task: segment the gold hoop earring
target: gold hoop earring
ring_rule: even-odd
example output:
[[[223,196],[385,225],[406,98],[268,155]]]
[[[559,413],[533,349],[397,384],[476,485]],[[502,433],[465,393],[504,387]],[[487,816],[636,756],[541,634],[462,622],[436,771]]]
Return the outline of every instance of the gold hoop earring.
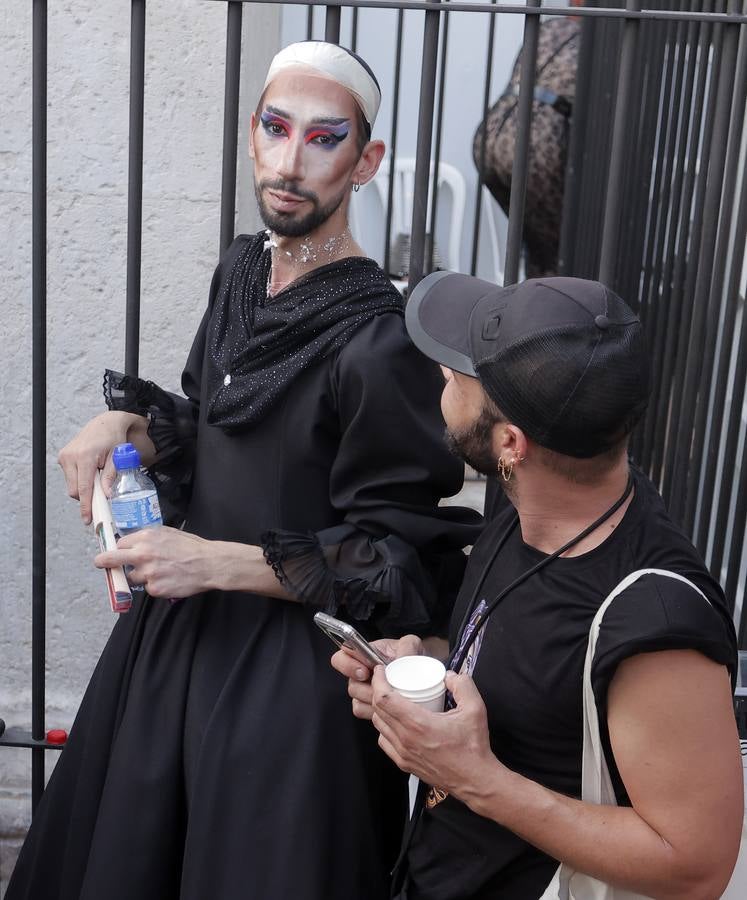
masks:
[[[498,467],[498,471],[505,482],[509,482],[513,473],[515,461],[513,460],[508,464],[504,461],[503,457],[499,457],[497,467]]]

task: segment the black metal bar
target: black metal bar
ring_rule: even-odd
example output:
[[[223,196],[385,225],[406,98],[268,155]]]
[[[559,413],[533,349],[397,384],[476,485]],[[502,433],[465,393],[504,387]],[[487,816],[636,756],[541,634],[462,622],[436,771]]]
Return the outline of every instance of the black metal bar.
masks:
[[[339,43],[340,36],[341,16],[341,6],[327,5],[325,23],[325,41],[333,43]]]
[[[645,289],[648,273],[644,266],[647,247],[650,241],[656,204],[651,202],[653,184],[660,167],[658,163],[662,150],[659,142],[662,131],[660,124],[662,100],[662,90],[665,79],[664,55],[672,23],[655,23],[644,30],[646,49],[645,81],[640,82],[636,87],[646,99],[642,102],[636,153],[637,165],[632,177],[636,188],[628,198],[628,216],[623,218],[626,223],[627,239],[626,252],[631,264],[622,263],[621,274],[628,273],[623,294],[635,307],[636,301],[641,314],[645,319],[647,298]],[[638,427],[633,445],[638,447],[634,459],[639,460],[642,432]],[[652,164],[655,158],[658,165]]]
[[[731,15],[716,13],[692,13],[650,9],[634,11],[627,9],[576,7],[562,7],[523,5],[501,5],[495,7],[491,4],[466,2],[450,2],[450,9],[455,12],[487,12],[492,14],[523,15],[538,18],[543,15],[554,16],[572,16],[586,18],[623,20],[644,20],[717,22],[742,25],[747,24],[747,14]],[[309,6],[420,10],[425,12],[439,10],[441,0],[236,0],[236,2],[281,5],[305,5]],[[223,3],[227,0],[212,0]]]
[[[739,36],[739,28],[726,28],[723,70],[727,66],[727,84],[720,85],[721,115],[729,116],[729,122],[723,125],[725,153],[718,153],[718,167],[708,177],[719,178],[719,186],[724,185],[719,193],[720,209],[710,211],[715,220],[707,223],[709,238],[708,245],[701,248],[701,257],[707,252],[711,274],[710,285],[702,285],[702,325],[705,329],[704,343],[698,364],[701,370],[694,420],[692,458],[699,461],[705,458],[707,464],[697,469],[703,474],[695,480],[696,467],[691,465],[688,474],[688,493],[684,519],[704,556],[707,543],[707,529],[700,529],[700,522],[709,523],[716,474],[708,472],[708,459],[717,460],[717,454],[713,444],[719,442],[722,420],[714,415],[719,405],[718,393],[711,405],[711,391],[718,338],[722,335],[722,353],[724,345],[723,336],[731,337],[731,333],[723,330],[721,313],[724,301],[723,290],[731,241],[732,221],[737,183],[745,104],[747,97],[747,54],[742,52],[738,76],[736,71]],[[702,486],[700,514],[696,523],[695,516],[699,490]],[[709,411],[711,415],[710,441],[705,443]]]
[[[490,93],[492,77],[493,53],[495,26],[495,17],[491,15],[489,25],[487,49],[486,69],[483,98],[482,113],[482,131],[480,149],[480,164],[476,189],[470,272],[473,276],[476,274],[479,245],[479,239],[482,203],[482,190],[483,184],[482,173],[485,168],[487,133],[486,123],[490,100]],[[492,1],[497,4],[497,0]]]
[[[400,88],[401,63],[403,36],[404,11],[400,9],[398,13],[396,42],[392,116],[389,152],[389,165],[386,216],[385,232],[384,237],[385,242],[384,253],[384,271],[390,274],[391,254],[391,231],[393,211],[393,202],[398,124]]]
[[[674,64],[673,39],[678,26],[674,23],[668,23],[659,43],[652,48],[648,62],[649,66],[656,71],[657,100],[655,104],[648,99],[646,103],[646,121],[644,129],[650,154],[651,166],[650,173],[651,179],[650,196],[642,192],[644,212],[641,265],[640,313],[649,334],[652,335],[656,308],[649,307],[653,252],[663,209],[658,202],[651,203],[650,197],[659,198],[662,185],[662,168],[665,163],[668,137],[670,133],[671,117],[666,114],[665,103],[671,89],[671,82]]]
[[[580,211],[575,227],[575,260],[574,275],[596,275],[597,264],[593,268],[588,265],[596,250],[593,233],[597,230],[593,207],[589,201],[589,194],[598,198],[598,203],[603,204],[605,186],[599,182],[600,170],[603,166],[602,147],[606,137],[608,111],[601,107],[604,89],[611,73],[600,70],[600,58],[609,60],[616,67],[619,47],[615,47],[613,53],[610,44],[611,29],[604,22],[588,21],[594,30],[593,55],[591,73],[597,89],[591,93],[589,110],[587,115],[590,125],[583,135],[582,172],[584,172],[579,199]]]
[[[32,736],[32,732],[18,727],[9,727],[0,736],[0,747],[28,748],[33,750],[32,758],[38,756],[42,764],[42,776],[43,774],[44,750],[62,750],[65,744],[52,743],[46,740],[43,735],[42,740],[37,740]],[[38,797],[33,805],[35,809]]]
[[[143,126],[145,59],[145,0],[132,0],[131,13],[131,41],[130,64],[128,210],[125,351],[125,372],[130,375],[137,376],[139,363],[140,303],[141,271],[142,215],[143,167]]]
[[[616,279],[615,264],[617,246],[620,230],[620,218],[624,187],[622,178],[627,146],[629,109],[632,95],[631,88],[635,70],[639,25],[636,20],[627,20],[624,28],[620,67],[618,74],[617,94],[613,132],[613,142],[608,177],[601,252],[599,268],[599,281],[614,287]],[[640,9],[640,0],[627,0],[626,9],[635,11]]]
[[[228,2],[227,19],[223,143],[220,238],[220,255],[222,255],[234,239],[235,225],[238,137],[241,54],[242,2]]]
[[[737,351],[733,375],[733,392],[730,400],[731,420],[721,452],[722,457],[721,472],[728,473],[735,471],[737,449],[741,427],[741,414],[747,381],[747,317],[743,310],[740,332],[736,342]],[[711,571],[720,578],[723,559],[731,498],[731,492],[722,486],[719,498],[713,530],[714,539],[710,562]],[[738,303],[743,302],[739,298],[741,267],[735,260],[732,265],[726,293],[730,319],[725,321],[724,335],[732,334]],[[747,237],[747,161],[742,173],[742,186],[734,235],[734,246],[744,247]],[[725,385],[721,395],[725,396],[732,353],[722,348],[721,370],[719,374],[719,384]]]
[[[662,275],[660,301],[669,321],[679,322],[682,303],[681,288],[686,257],[685,252],[689,222],[689,212],[696,168],[691,165],[686,173],[686,161],[690,158],[688,148],[697,141],[693,137],[699,127],[699,117],[691,115],[697,68],[697,48],[706,29],[692,21],[688,26],[685,89],[679,117],[672,192],[673,199],[666,245],[663,255],[664,266]],[[671,393],[676,363],[677,329],[665,327],[658,367],[658,395],[649,412],[652,457],[649,470],[654,481],[661,485]],[[679,246],[680,252],[674,251]]]
[[[699,307],[704,276],[700,266],[701,261],[709,270],[706,284],[710,283],[710,259],[701,256],[701,249],[709,237],[704,231],[705,224],[710,221],[709,202],[717,188],[720,194],[721,186],[708,177],[711,161],[711,152],[720,150],[712,139],[718,109],[719,73],[723,41],[723,25],[716,25],[713,30],[708,90],[699,159],[699,176],[696,182],[684,292],[684,314],[680,321],[677,362],[672,405],[673,414],[669,457],[670,463],[665,479],[666,499],[669,513],[676,522],[684,527],[685,495],[692,440],[692,415],[690,407],[694,408],[698,384],[690,377],[693,366],[698,367],[698,361],[689,357],[688,348],[698,346],[703,342],[700,332],[702,325]],[[703,58],[703,68],[708,63]]]
[[[408,285],[408,296],[422,277],[425,246],[425,234],[432,134],[435,87],[438,56],[438,39],[440,12],[440,6],[436,9],[430,9],[425,15],[416,154],[416,168],[415,172]]]
[[[539,32],[539,19],[527,17],[525,22],[520,71],[519,94],[517,108],[517,136],[512,170],[504,277],[504,285],[515,284],[518,280],[521,254],[524,212],[531,133],[531,128]],[[528,0],[528,5],[538,5],[539,0]]]
[[[651,328],[649,332],[652,349],[653,390],[648,413],[644,423],[644,434],[641,464],[652,475],[653,445],[653,433],[656,419],[653,413],[658,407],[660,396],[669,388],[663,384],[662,369],[666,336],[669,329],[669,303],[670,293],[662,279],[662,271],[665,260],[665,246],[669,216],[679,199],[674,190],[676,150],[678,145],[679,124],[682,117],[681,102],[685,64],[685,50],[688,40],[688,24],[679,22],[673,44],[669,48],[672,56],[677,55],[676,66],[672,74],[672,85],[664,87],[664,102],[668,104],[665,159],[661,179],[662,190],[655,189],[653,195],[657,212],[656,243],[652,243],[653,258],[645,264],[652,269],[650,278],[649,309],[654,312]]]
[[[428,273],[433,270],[438,197],[439,189],[439,173],[443,125],[444,103],[448,39],[449,19],[448,10],[443,12],[443,25],[441,45],[438,99],[438,112],[436,118],[436,124],[435,147],[433,165],[433,177],[431,187],[431,201],[430,205],[431,213],[425,257],[427,261]]]
[[[32,91],[32,290],[32,428],[32,738],[41,741],[45,736],[46,521],[46,432],[47,416],[46,395],[47,325],[46,261],[47,219],[47,52],[48,21],[46,0],[33,0]],[[44,789],[44,753],[36,748],[32,753],[32,810],[36,809]]]
[[[686,31],[682,23],[669,23],[660,52],[665,60],[661,74],[659,98],[654,125],[656,131],[655,154],[655,169],[650,196],[653,202],[647,199],[648,209],[646,224],[646,237],[642,259],[641,316],[652,347],[656,346],[662,329],[663,318],[658,296],[660,272],[658,268],[663,244],[670,201],[671,173],[677,104],[670,105],[671,92],[679,90],[680,85],[675,79],[675,58],[682,55],[676,52]],[[634,455],[640,465],[647,471],[650,463],[650,449],[648,419],[644,419],[636,430]],[[651,407],[656,404],[661,384],[655,380],[652,386]],[[651,366],[656,367],[658,361],[654,355]]]
[[[617,82],[622,34],[622,22],[596,22],[589,22],[593,27],[593,52],[591,75],[595,86],[587,114],[589,125],[582,138],[584,144],[583,159],[583,175],[579,203],[578,224],[575,236],[574,259],[574,275],[595,279],[598,275],[600,244],[602,228],[601,214],[604,208],[612,133],[614,106],[614,88]]]
[[[633,171],[628,173],[626,183],[637,185],[626,201],[627,213],[623,217],[626,240],[622,246],[618,260],[618,275],[625,298],[639,313],[650,336],[650,311],[648,304],[648,282],[650,273],[647,261],[653,241],[657,204],[651,202],[651,196],[657,196],[661,174],[662,140],[665,130],[661,124],[662,119],[663,93],[669,71],[666,49],[670,38],[671,22],[662,26],[658,23],[644,30],[645,64],[639,67],[645,71],[645,79],[634,87],[634,95],[646,98],[642,101],[635,155],[637,163]],[[644,439],[644,424],[639,422],[631,435],[630,454],[637,464],[641,465]]]
[[[661,491],[666,503],[670,500],[672,485],[674,438],[671,432],[673,410],[679,410],[682,380],[686,363],[687,334],[692,314],[692,292],[688,290],[688,277],[692,278],[694,263],[689,260],[688,249],[690,245],[697,247],[699,242],[699,228],[702,221],[702,203],[693,200],[697,181],[699,150],[702,133],[709,133],[702,126],[708,68],[707,63],[713,27],[707,23],[700,27],[698,57],[693,93],[693,104],[687,137],[684,179],[682,189],[676,248],[673,253],[674,266],[672,280],[672,318],[682,326],[671,330],[671,341],[667,343],[669,392],[662,398],[654,445],[660,458],[655,460],[656,464],[663,467],[661,478]],[[701,165],[707,167],[707,154],[710,144],[706,141],[703,149]]]
[[[650,174],[651,159],[646,151],[645,141],[644,118],[654,104],[651,100],[653,93],[650,83],[651,77],[651,46],[657,22],[642,31],[637,40],[636,49],[637,64],[632,68],[631,79],[628,89],[630,97],[647,98],[638,104],[629,103],[625,142],[628,152],[623,154],[623,166],[621,177],[623,185],[637,184],[634,193],[624,189],[621,196],[620,211],[620,226],[614,251],[616,288],[629,304],[638,312],[639,286],[632,283],[640,276],[639,256],[635,251],[639,236],[639,201],[642,195],[648,202],[648,192],[644,190],[644,181]],[[636,459],[633,450],[635,436],[631,442],[631,452]]]
[[[671,169],[675,111],[670,104],[670,96],[680,85],[674,81],[676,50],[684,34],[684,23],[669,23],[661,47],[656,50],[662,57],[659,86],[659,102],[654,115],[655,146],[653,183],[651,189],[652,202],[647,198],[648,211],[646,223],[646,237],[642,260],[641,310],[648,334],[653,337],[656,331],[658,304],[652,302],[655,279],[655,267],[661,247],[669,205],[669,193],[671,185],[669,178]],[[653,104],[648,103],[649,108],[653,110]]]
[[[358,22],[359,10],[356,6],[352,11],[351,32],[351,39],[350,48],[353,52],[357,52],[358,28]]]
[[[313,33],[313,22],[314,12],[315,6],[309,5],[307,12],[306,35],[306,40],[311,40]]]
[[[578,212],[581,194],[583,161],[585,150],[585,138],[589,117],[589,108],[592,81],[590,77],[594,53],[593,31],[596,26],[592,19],[582,22],[577,67],[576,89],[570,131],[559,247],[558,268],[561,275],[571,275],[575,273],[575,247],[574,236],[578,231]]]

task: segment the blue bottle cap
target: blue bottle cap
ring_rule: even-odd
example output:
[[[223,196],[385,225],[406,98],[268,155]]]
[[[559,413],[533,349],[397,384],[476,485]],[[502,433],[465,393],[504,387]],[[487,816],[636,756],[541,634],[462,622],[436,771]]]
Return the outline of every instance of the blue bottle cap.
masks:
[[[115,446],[113,453],[113,462],[116,470],[119,471],[140,466],[141,462],[139,453],[137,449],[133,444],[128,442]]]

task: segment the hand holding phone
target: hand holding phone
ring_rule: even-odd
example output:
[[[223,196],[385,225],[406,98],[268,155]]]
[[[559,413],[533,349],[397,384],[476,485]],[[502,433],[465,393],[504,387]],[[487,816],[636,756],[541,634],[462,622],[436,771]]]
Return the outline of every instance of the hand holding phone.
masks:
[[[391,661],[361,636],[355,628],[349,624],[319,611],[314,616],[314,622],[321,630],[325,632],[338,647],[345,648],[363,664],[372,668],[378,665],[386,665]]]

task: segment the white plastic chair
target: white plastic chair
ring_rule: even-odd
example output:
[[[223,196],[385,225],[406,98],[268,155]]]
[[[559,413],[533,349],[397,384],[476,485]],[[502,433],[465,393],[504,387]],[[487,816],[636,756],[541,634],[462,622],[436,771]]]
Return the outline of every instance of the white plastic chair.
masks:
[[[466,190],[464,178],[458,168],[440,161],[438,171],[438,208],[440,213],[444,200],[444,192],[448,193],[450,202],[450,214],[447,226],[447,239],[445,247],[438,245],[444,265],[451,270],[459,271],[460,248],[464,216]],[[395,164],[390,241],[398,234],[409,234],[411,230],[414,193],[415,159],[411,158],[397,158]],[[385,228],[389,180],[389,160],[384,160],[373,180],[363,187],[358,194],[354,194],[350,206],[349,215],[351,230],[356,237],[361,237],[361,221],[366,212],[366,206],[374,194],[379,218]],[[428,206],[426,222],[430,220],[434,164],[431,162],[428,193]],[[437,230],[442,233],[443,221],[437,216]]]
[[[507,223],[507,218],[502,209],[487,188],[483,184],[482,189],[482,210],[487,227],[487,237],[490,243],[489,251],[492,258],[492,268],[488,277],[490,280],[494,280],[497,285],[502,286],[504,282],[505,252],[505,246]]]

